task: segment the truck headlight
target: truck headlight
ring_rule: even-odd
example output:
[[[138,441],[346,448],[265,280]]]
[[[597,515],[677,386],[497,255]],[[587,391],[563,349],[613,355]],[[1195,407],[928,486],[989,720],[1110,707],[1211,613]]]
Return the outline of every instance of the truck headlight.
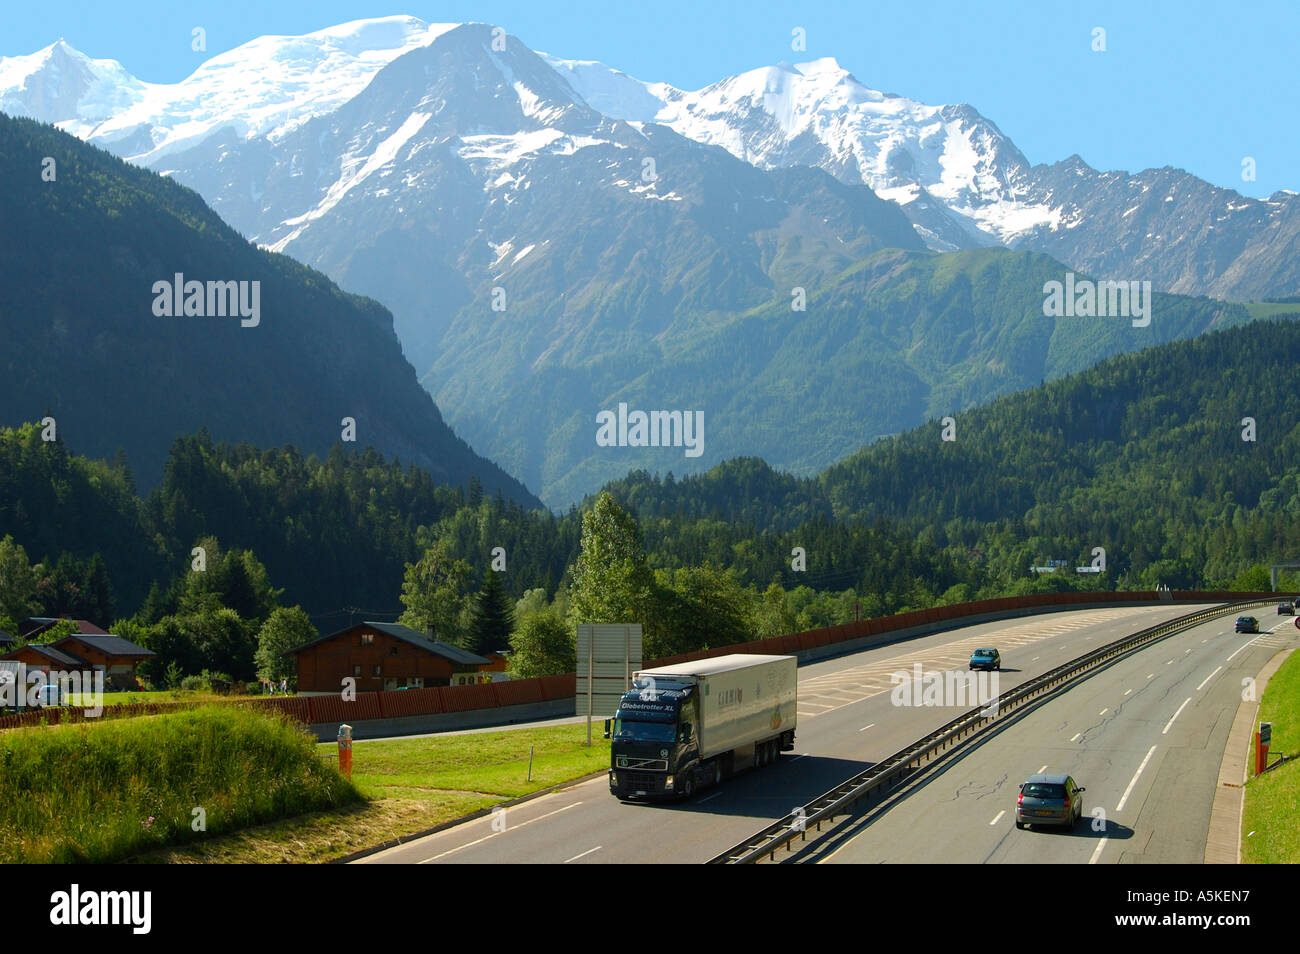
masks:
[[[674,776],[668,775],[665,782],[665,790],[672,790],[674,787]]]
[[[617,778],[616,773],[611,771],[609,778],[611,785],[617,785]]]

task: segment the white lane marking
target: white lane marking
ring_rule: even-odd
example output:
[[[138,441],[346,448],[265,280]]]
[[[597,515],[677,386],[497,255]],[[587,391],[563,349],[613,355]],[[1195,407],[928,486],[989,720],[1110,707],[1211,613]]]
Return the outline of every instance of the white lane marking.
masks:
[[[1106,707],[1099,711],[1099,716],[1104,716],[1104,714],[1108,711],[1109,707]]]
[[[1131,687],[1130,689],[1126,690],[1124,694],[1124,696],[1125,696],[1129,695],[1132,691]]]
[[[1074,742],[1081,737],[1081,733],[1077,733],[1068,741],[1073,742]]]
[[[1162,731],[1162,735],[1167,733],[1179,715],[1183,710],[1187,704],[1191,701],[1191,697],[1188,697],[1171,718]]]
[[[799,755],[789,761],[792,763],[802,759],[808,757],[808,752],[803,754]]]
[[[1108,840],[1108,836],[1105,836],[1099,840],[1098,844],[1089,860],[1088,864],[1096,864]]]
[[[1189,654],[1192,650],[1190,648],[1186,650],[1185,649],[1185,654]]]
[[[1166,665],[1170,665],[1175,661],[1172,659],[1168,661],[1167,660]]]
[[[1036,661],[1040,658],[1042,658],[1039,656],[1034,656],[1031,661]]]
[[[875,726],[874,722],[858,730],[860,732],[865,731]]]
[[[1152,756],[1156,750],[1157,746],[1153,745],[1150,749],[1135,773],[1119,802],[1116,808],[1117,813],[1122,810],[1138,780]]]
[[[1229,662],[1239,653],[1250,646],[1262,637],[1257,636],[1256,639],[1250,641],[1245,644],[1228,657],[1227,662]]]
[[[999,821],[1005,814],[1005,810],[1002,810],[994,817],[990,823],[990,826],[995,826]]]
[[[1148,673],[1147,679],[1148,679],[1154,678],[1154,673],[1150,673],[1149,675]]]
[[[1202,642],[1204,644],[1208,642],[1208,637],[1207,639],[1203,639]]]
[[[563,862],[566,864],[579,859],[599,850],[603,846],[597,846],[572,857]]]
[[[506,832],[516,830],[532,823],[553,816],[583,803],[578,801],[553,811],[523,822],[512,825],[502,831],[495,831],[488,835],[423,860],[419,864],[429,863],[445,856],[483,842]]]
[[[702,804],[709,801],[713,799],[721,796],[724,792],[717,792],[705,798],[697,800],[696,804]]]
[[[1219,666],[1197,687],[1197,691],[1200,691],[1217,673],[1221,671],[1223,667]]]
[[[1045,772],[1048,766],[1045,763],[1044,765],[1040,767],[1037,774],[1041,774]]]

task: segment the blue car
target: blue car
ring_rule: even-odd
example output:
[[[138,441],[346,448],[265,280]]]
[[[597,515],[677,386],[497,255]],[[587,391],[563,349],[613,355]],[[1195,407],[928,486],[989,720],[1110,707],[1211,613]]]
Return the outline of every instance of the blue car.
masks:
[[[1258,620],[1252,616],[1243,616],[1238,618],[1235,623],[1235,633],[1259,633]]]
[[[969,670],[978,669],[1000,671],[1000,655],[998,649],[988,648],[976,650],[972,655],[969,662]]]

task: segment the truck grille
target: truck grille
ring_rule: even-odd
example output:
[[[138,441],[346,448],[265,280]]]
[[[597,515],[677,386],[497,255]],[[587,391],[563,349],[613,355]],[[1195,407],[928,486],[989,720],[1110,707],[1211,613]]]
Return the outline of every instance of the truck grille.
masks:
[[[667,759],[648,759],[629,756],[617,756],[615,765],[619,769],[639,769],[649,771],[667,771]]]
[[[657,773],[630,771],[632,772],[620,772],[619,779],[624,789],[633,790],[658,791],[663,789],[665,776]]]

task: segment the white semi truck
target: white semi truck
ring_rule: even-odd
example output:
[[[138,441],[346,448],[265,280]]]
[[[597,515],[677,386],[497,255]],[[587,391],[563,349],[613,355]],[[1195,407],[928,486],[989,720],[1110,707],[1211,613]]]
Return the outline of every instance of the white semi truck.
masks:
[[[797,659],[793,656],[735,654],[635,672],[632,689],[625,694],[613,719],[605,721],[606,737],[611,739],[610,791],[621,799],[665,797],[690,798],[698,789],[715,784],[745,767],[763,767],[776,761],[781,752],[793,749],[796,724],[797,686]]]

